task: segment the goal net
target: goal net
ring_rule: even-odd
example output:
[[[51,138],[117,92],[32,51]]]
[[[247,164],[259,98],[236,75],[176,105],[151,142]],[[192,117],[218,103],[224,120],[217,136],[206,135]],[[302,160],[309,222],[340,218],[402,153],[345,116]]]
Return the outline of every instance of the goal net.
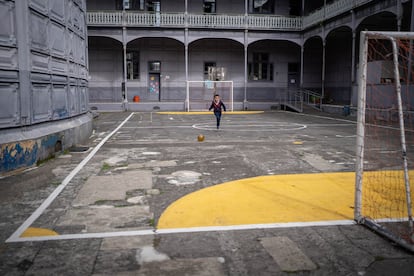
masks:
[[[215,94],[218,94],[225,105],[228,111],[233,111],[233,81],[214,81],[207,80],[203,81],[187,81],[187,85],[186,108],[187,111],[195,111],[208,110]]]
[[[356,169],[355,212],[356,221],[367,226],[408,249],[414,251],[413,213],[414,163],[414,122],[413,45],[414,33],[374,32],[361,32],[360,54],[358,84],[357,156]]]

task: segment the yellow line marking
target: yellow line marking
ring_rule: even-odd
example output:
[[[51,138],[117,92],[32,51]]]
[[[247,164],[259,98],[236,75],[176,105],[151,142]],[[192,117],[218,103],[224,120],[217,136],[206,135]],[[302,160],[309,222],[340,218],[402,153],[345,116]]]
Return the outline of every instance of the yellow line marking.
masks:
[[[168,115],[211,115],[214,113],[211,111],[198,111],[184,112],[164,111],[162,112],[157,112],[157,114]],[[223,114],[228,115],[243,115],[260,114],[265,112],[263,111],[230,111],[226,112],[223,112]]]
[[[60,235],[58,233],[54,231],[49,229],[41,228],[29,227],[22,233],[21,237],[30,237],[49,236],[56,236]]]
[[[162,214],[158,223],[158,229],[219,226],[254,224],[324,221],[345,220],[352,220],[354,216],[354,203],[355,173],[351,172],[335,173],[280,175],[264,176],[237,180],[209,187],[195,192],[181,198],[170,205]],[[401,209],[393,212],[391,199],[382,199],[381,206],[389,210],[388,216],[401,217]],[[373,178],[372,173],[365,173],[364,177],[368,179]],[[404,185],[400,191],[404,196]]]
[[[300,141],[294,141],[293,144],[297,145],[301,145],[304,143]]]

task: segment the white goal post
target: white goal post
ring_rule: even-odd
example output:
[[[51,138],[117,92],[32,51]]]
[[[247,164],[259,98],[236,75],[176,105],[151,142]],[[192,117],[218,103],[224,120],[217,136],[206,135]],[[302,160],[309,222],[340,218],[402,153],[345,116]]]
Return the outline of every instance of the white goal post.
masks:
[[[185,108],[187,112],[194,111],[205,110],[209,108],[215,94],[219,95],[226,107],[227,111],[234,111],[233,94],[233,81],[217,81],[205,80],[197,81],[191,80],[193,81],[186,81],[186,95]]]
[[[414,174],[414,112],[413,55],[414,33],[400,32],[379,32],[361,31],[358,83],[358,110],[357,129],[356,172],[354,218],[358,222],[383,235],[407,249],[414,252],[413,201],[414,197],[412,193]]]

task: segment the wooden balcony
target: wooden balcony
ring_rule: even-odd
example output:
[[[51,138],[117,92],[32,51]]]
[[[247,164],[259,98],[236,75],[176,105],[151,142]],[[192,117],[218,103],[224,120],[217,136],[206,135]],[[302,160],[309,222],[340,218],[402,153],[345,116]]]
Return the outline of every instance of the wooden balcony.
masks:
[[[145,12],[99,11],[97,12],[87,12],[87,20],[88,26],[107,26],[146,27],[185,28],[183,27],[194,28],[236,29],[269,30],[284,30],[297,31],[302,29],[302,17],[297,17],[254,15],[218,14],[190,14],[186,15],[183,13],[151,13]]]
[[[270,30],[299,31],[308,28],[325,20],[329,19],[373,1],[374,0],[337,0],[303,17],[279,16],[274,15],[240,14],[195,14],[175,13],[157,13],[124,11],[92,11],[87,13],[87,20],[88,26],[115,26],[138,27],[146,27],[201,28],[228,29]]]

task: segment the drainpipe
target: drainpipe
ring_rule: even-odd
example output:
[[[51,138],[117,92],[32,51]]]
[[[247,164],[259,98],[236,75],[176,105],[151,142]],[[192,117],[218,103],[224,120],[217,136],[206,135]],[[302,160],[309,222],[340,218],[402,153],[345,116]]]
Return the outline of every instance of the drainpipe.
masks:
[[[302,5],[301,16],[303,17],[305,14],[305,0],[302,0]]]
[[[29,25],[29,14],[28,3],[25,1],[15,1],[16,10],[15,8],[16,16],[19,20],[16,20],[17,48],[18,46],[17,57],[18,61],[19,83],[18,103],[20,106],[20,118],[16,116],[16,119],[20,121],[20,126],[29,125],[32,123],[33,105],[32,97],[33,97],[31,86],[30,73],[30,68],[31,68],[28,57],[30,54],[30,43],[28,27]]]
[[[189,62],[188,43],[188,0],[185,0],[185,27],[184,34],[185,54],[185,74],[186,90],[185,109],[186,111],[190,111],[189,102],[189,86],[188,82],[189,78]]]
[[[326,41],[324,37],[323,41],[323,45],[322,62],[322,77],[321,81],[322,81],[321,97],[320,108],[322,108],[322,102],[325,96],[325,76],[326,64],[325,66],[326,58]]]
[[[401,31],[402,17],[402,13],[401,0],[398,0],[397,3],[397,31],[399,32]]]
[[[248,106],[247,99],[247,94],[248,76],[248,72],[247,68],[248,64],[248,43],[247,38],[248,30],[245,30],[244,35],[244,92],[243,109],[246,110],[247,110]]]
[[[243,106],[243,110],[247,110],[248,109],[247,96],[248,74],[248,69],[247,71],[248,61],[248,0],[245,0],[245,23],[244,42],[244,95]]]
[[[408,78],[407,82],[410,83],[412,78],[411,73],[412,75],[412,60],[413,42],[414,41],[410,40],[409,56],[408,67]],[[410,31],[413,32],[414,32],[414,4],[412,1],[411,14]]]
[[[355,19],[355,15],[354,10],[351,10],[352,26],[352,44],[351,65],[351,85],[350,102],[350,106],[354,105],[352,103],[353,94],[355,83],[355,62],[356,48],[355,50],[356,44],[356,32]]]
[[[123,102],[123,107],[126,112],[128,109],[128,102],[127,83],[127,40],[126,35],[127,37],[126,30],[126,18],[125,7],[123,4],[123,27],[122,31],[123,45],[123,69],[124,73],[123,80],[124,78],[122,87],[124,95],[122,96],[124,97]]]
[[[355,83],[355,61],[356,49],[355,51],[356,43],[356,32],[354,29],[352,32],[352,53],[351,70],[351,93],[350,102],[350,106],[352,106],[352,102],[353,90]]]
[[[300,68],[300,88],[303,89],[304,75],[304,42],[302,38],[301,53],[301,59],[300,63],[301,61]]]

